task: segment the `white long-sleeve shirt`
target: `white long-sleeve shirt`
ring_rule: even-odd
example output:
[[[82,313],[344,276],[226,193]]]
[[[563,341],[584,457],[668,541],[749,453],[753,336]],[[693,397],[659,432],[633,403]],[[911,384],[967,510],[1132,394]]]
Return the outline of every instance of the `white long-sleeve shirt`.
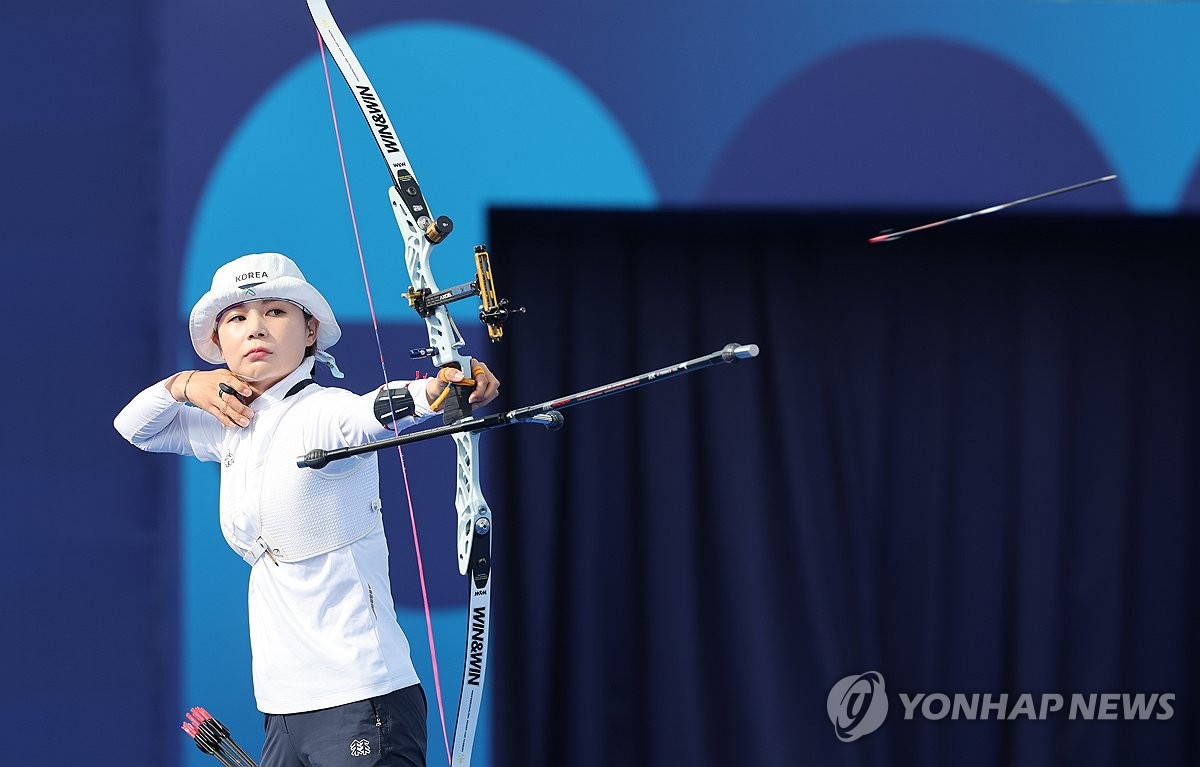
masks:
[[[374,453],[331,463],[314,476],[311,469],[294,468],[296,457],[315,447],[328,449],[373,440],[392,434],[375,417],[376,391],[366,395],[311,384],[286,399],[293,386],[311,376],[312,359],[250,403],[254,415],[248,428],[224,428],[212,415],[173,400],[163,380],[140,393],[116,417],[115,428],[134,445],[151,452],[172,452],[221,463],[220,515],[222,531],[231,548],[252,564],[248,593],[254,688],[258,708],[265,713],[284,714],[316,710],[376,696],[418,683],[405,635],[397,623],[390,588],[387,547],[379,506],[377,460]],[[407,384],[417,411],[401,420],[398,425],[403,429],[429,414],[423,381]],[[270,547],[280,538],[287,543],[278,556],[262,556],[264,537]],[[353,513],[320,516],[330,503],[344,502]],[[313,480],[341,494],[311,498]],[[262,509],[269,511],[267,529],[262,529]],[[313,514],[289,517],[289,508]],[[301,558],[288,557],[288,550],[298,551]]]

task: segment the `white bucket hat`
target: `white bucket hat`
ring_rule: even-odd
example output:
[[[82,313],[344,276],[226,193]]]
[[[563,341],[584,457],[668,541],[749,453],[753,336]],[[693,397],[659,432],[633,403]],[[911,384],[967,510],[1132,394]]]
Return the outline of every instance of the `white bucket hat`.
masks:
[[[341,377],[332,357],[324,352],[341,338],[341,330],[326,299],[309,283],[293,261],[280,253],[259,253],[242,256],[222,266],[215,272],[209,291],[202,296],[192,309],[189,322],[191,340],[196,353],[207,362],[218,364],[225,362],[220,350],[212,339],[218,316],[231,306],[249,301],[268,299],[282,299],[298,305],[319,321],[316,343],[317,359],[330,366],[336,377]]]

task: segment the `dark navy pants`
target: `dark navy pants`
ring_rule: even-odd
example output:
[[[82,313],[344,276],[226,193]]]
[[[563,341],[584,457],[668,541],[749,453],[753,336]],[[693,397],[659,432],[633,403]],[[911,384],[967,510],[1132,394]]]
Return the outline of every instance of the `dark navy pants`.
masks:
[[[422,687],[418,684],[374,698],[317,711],[283,715],[266,714],[265,727],[266,735],[259,767],[425,767],[427,706]]]

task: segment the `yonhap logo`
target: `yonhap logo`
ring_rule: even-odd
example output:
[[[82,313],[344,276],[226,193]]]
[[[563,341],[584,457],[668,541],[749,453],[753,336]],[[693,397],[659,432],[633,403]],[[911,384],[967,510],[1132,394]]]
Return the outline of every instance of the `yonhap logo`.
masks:
[[[918,718],[930,722],[953,721],[1046,721],[1054,719],[1083,720],[1165,721],[1174,718],[1177,696],[1174,692],[1032,693],[1013,693],[909,692],[901,690],[896,693],[903,709],[899,725]],[[848,744],[878,729],[888,714],[889,703],[882,674],[875,670],[845,677],[834,684],[827,697],[827,712],[839,740]]]
[[[844,742],[850,742],[874,731],[883,723],[888,711],[888,703],[883,676],[878,672],[870,671],[862,674],[847,676],[834,685],[827,698],[827,711],[838,738]]]

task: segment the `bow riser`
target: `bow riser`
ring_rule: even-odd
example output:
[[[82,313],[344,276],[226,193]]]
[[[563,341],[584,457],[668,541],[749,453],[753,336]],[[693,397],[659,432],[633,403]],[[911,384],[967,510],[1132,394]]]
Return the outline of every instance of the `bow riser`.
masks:
[[[470,566],[470,554],[478,520],[482,518],[490,531],[491,515],[481,491],[478,467],[474,458],[478,453],[478,434],[461,434],[455,435],[457,470],[455,504],[459,519],[458,554],[460,574],[466,575]],[[430,259],[434,246],[417,228],[399,198],[399,194],[394,188],[389,190],[397,223],[405,235],[405,260],[412,284],[409,291],[436,293],[440,291],[432,274]],[[439,367],[454,366],[469,376],[472,369],[472,359],[458,351],[466,345],[446,306],[438,306],[425,317],[433,363]],[[455,391],[448,401],[446,422],[451,423],[472,416],[471,407],[466,398],[468,393]]]
[[[491,512],[482,494],[478,463],[473,459],[478,453],[479,432],[453,434],[457,452],[457,476],[455,502],[459,520],[459,570],[461,575],[467,575],[469,570],[474,573],[486,567],[490,573],[490,549],[485,553],[486,563],[481,563],[472,550],[475,534],[488,535],[491,529]]]
[[[397,224],[404,235],[406,268],[411,282],[410,291],[418,293],[426,291],[437,293],[439,289],[433,276],[430,261],[434,245],[413,220],[399,193],[395,188],[390,188],[389,194]],[[434,364],[440,367],[455,365],[467,375],[471,373],[471,358],[458,352],[466,345],[445,305],[435,308],[424,317]],[[471,414],[468,406],[466,417]]]

